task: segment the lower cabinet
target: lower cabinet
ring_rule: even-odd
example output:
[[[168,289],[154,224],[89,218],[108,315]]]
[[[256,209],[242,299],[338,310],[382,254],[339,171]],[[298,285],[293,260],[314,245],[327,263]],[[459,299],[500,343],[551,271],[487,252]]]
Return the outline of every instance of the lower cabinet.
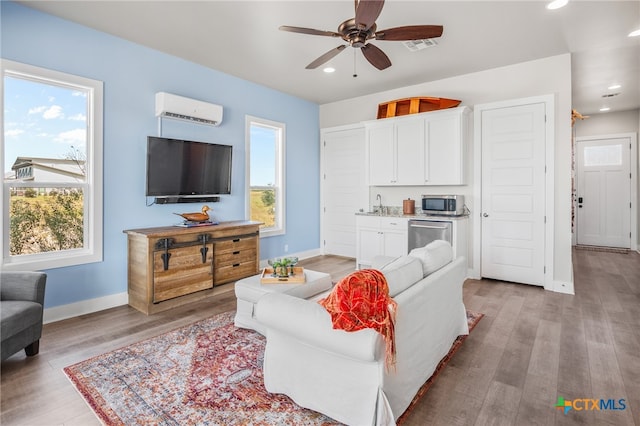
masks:
[[[128,295],[129,305],[146,314],[158,312],[211,296],[216,293],[217,286],[259,273],[259,223],[248,221],[233,221],[211,226],[186,228],[168,227],[137,229],[123,231],[128,235]]]
[[[356,265],[358,269],[370,267],[373,257],[380,255],[396,257],[407,254],[408,244],[408,219],[396,217],[362,216],[356,216],[357,260]]]

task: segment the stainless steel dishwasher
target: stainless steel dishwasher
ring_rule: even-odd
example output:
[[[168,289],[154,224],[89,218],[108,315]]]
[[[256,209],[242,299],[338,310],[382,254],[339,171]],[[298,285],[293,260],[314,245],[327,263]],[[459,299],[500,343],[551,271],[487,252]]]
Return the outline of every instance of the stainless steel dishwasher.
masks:
[[[417,220],[410,220],[408,226],[408,252],[415,248],[423,247],[433,241],[438,240],[445,240],[452,244],[452,221]]]

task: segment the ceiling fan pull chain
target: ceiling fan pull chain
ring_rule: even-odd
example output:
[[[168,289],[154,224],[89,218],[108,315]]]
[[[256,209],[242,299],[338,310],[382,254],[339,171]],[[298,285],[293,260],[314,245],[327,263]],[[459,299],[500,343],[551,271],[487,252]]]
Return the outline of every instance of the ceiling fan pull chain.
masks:
[[[356,70],[356,52],[355,50],[353,51],[354,55],[353,54],[354,62],[354,70],[353,77],[356,78],[358,76]]]

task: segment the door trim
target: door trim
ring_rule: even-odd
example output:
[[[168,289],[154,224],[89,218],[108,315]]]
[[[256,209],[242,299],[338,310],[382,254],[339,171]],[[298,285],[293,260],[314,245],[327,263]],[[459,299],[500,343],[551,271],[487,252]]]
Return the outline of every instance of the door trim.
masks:
[[[553,94],[474,105],[474,136],[473,149],[474,155],[473,174],[474,178],[473,201],[471,219],[473,230],[473,262],[472,269],[473,277],[479,279],[481,275],[481,216],[482,206],[481,202],[482,176],[482,123],[481,119],[483,111],[541,103],[545,104],[546,125],[545,130],[545,162],[546,166],[545,181],[545,252],[544,257],[545,261],[544,286],[545,290],[567,292],[567,290],[558,288],[553,279],[554,275],[554,166],[555,140],[555,98]]]
[[[320,145],[320,240],[318,241],[320,254],[326,255],[325,246],[327,228],[324,211],[326,200],[326,186],[324,177],[326,173],[326,157],[325,144],[324,142],[326,134],[341,131],[354,131],[361,130],[365,131],[365,126],[361,123],[354,123],[356,124],[351,124],[325,128],[320,129],[320,137],[319,141]],[[368,208],[369,201],[368,186],[366,188],[366,193],[362,195],[363,208]],[[363,140],[363,150],[362,154],[364,162],[366,149],[366,140]],[[357,248],[357,240],[356,242],[356,250]],[[354,210],[354,217],[356,212]]]
[[[637,133],[619,133],[615,134],[610,134],[586,136],[576,137],[574,141],[574,153],[578,142],[582,142],[596,140],[629,138],[631,144],[630,155],[630,164],[629,164],[631,176],[630,188],[631,192],[631,218],[630,229],[631,235],[630,250],[638,251],[638,196],[638,152]],[[577,227],[576,232],[572,236],[572,245],[577,245]],[[572,202],[575,210],[577,207],[575,194],[572,194]],[[577,174],[574,178],[578,179]],[[577,180],[576,182],[576,191],[577,189]]]

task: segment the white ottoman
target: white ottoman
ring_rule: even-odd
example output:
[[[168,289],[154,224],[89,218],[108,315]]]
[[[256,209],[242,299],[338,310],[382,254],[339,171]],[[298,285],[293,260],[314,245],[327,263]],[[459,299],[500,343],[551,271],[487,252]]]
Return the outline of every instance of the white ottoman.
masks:
[[[260,279],[261,275],[257,275],[245,278],[240,280],[235,283],[235,292],[237,299],[237,308],[234,323],[237,327],[252,329],[264,335],[267,329],[254,318],[254,309],[257,302],[263,295],[272,292],[278,292],[301,298],[308,299],[321,293],[328,291],[332,288],[331,276],[329,274],[305,269],[304,271],[306,279],[305,283],[291,284],[261,284]]]

